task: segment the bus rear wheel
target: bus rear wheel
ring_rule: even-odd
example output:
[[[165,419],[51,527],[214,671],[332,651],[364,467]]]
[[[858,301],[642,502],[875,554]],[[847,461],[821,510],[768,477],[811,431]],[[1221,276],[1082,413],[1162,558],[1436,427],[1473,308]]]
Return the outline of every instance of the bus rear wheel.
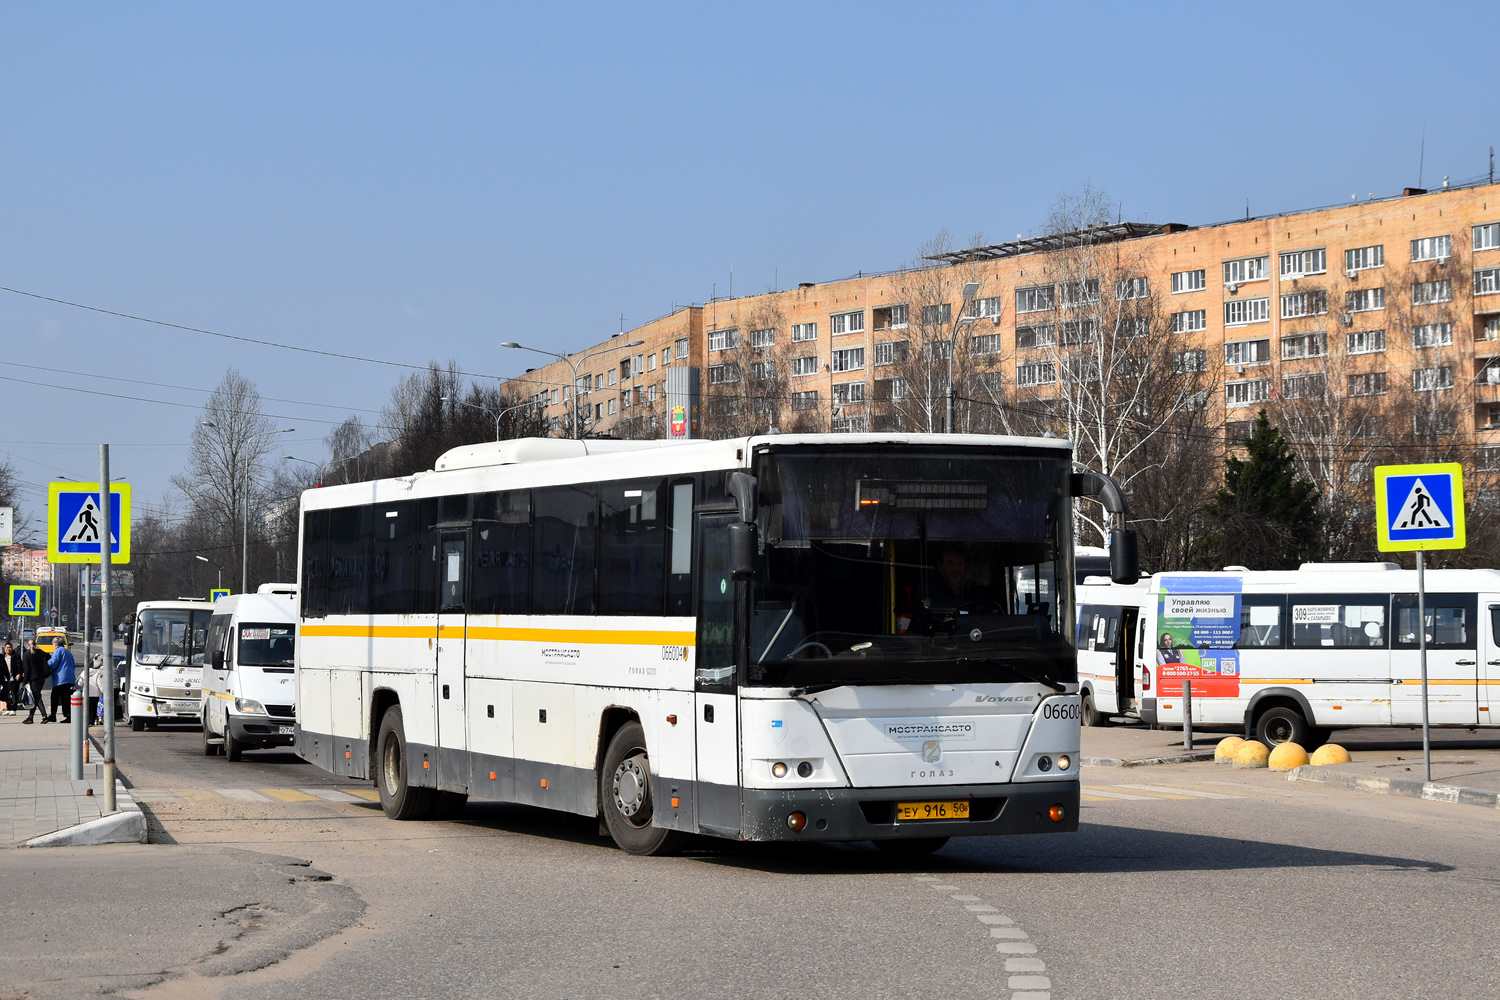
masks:
[[[1258,716],[1255,729],[1257,739],[1269,748],[1288,742],[1296,743],[1306,749],[1311,732],[1308,723],[1297,709],[1284,706],[1275,706],[1264,711]]]
[[[599,797],[607,828],[612,838],[622,850],[635,855],[666,855],[680,850],[687,837],[682,832],[652,827],[653,807],[649,762],[643,728],[638,722],[632,721],[621,727],[610,741],[599,776]]]
[[[1108,725],[1109,718],[1098,711],[1092,693],[1087,692],[1082,695],[1082,704],[1081,713],[1083,725],[1089,727],[1102,727]]]
[[[431,812],[433,788],[415,787],[410,783],[408,746],[404,733],[403,717],[400,707],[392,705],[383,715],[377,740],[377,767],[376,782],[383,810],[389,818],[397,820],[413,820],[425,818]]]

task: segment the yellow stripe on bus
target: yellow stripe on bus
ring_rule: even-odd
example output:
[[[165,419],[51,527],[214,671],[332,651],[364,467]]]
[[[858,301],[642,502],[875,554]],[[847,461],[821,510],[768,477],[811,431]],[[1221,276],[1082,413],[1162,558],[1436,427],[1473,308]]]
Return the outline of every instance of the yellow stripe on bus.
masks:
[[[467,637],[474,639],[588,644],[695,646],[695,634],[689,631],[680,632],[619,630],[575,630],[487,627],[467,628]],[[303,625],[300,633],[307,637],[382,638],[430,639],[435,637],[432,626],[336,625]],[[442,630],[443,635],[456,638],[465,634],[461,627],[446,626]]]
[[[1313,680],[1309,678],[1258,678],[1240,677],[1240,684],[1284,684],[1289,685],[1312,684]]]

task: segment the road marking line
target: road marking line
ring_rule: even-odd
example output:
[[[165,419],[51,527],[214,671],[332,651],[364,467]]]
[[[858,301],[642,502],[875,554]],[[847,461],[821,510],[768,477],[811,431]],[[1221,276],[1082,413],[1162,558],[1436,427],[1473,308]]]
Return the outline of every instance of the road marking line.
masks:
[[[170,790],[184,800],[197,804],[214,802],[219,798],[215,792],[205,789],[187,789],[175,788]]]
[[[1018,940],[1024,940],[1029,938],[1029,935],[1023,930],[1017,927],[1011,926],[998,926],[990,928],[989,936],[995,939]]]
[[[378,790],[367,788],[347,788],[342,790],[348,794],[360,799],[370,802],[380,802],[380,796]]]
[[[299,790],[320,799],[333,802],[353,802],[362,800],[339,789],[312,787]]]
[[[956,894],[949,897],[956,901],[968,903],[980,901],[978,896]]]
[[[1008,954],[1019,954],[1026,955],[1035,954],[1037,950],[1036,945],[1029,942],[1017,941],[1003,941],[996,944],[997,952]]]
[[[1240,797],[1224,793],[1204,791],[1173,786],[1161,786],[1141,784],[1123,784],[1115,787],[1135,789],[1139,790],[1181,794],[1185,796],[1214,799],[1228,799]]]
[[[251,789],[243,788],[233,788],[231,789],[219,789],[218,793],[227,798],[238,801],[247,802],[263,802],[270,801],[268,797]]]
[[[997,908],[988,904],[973,904],[964,906],[968,912],[975,913],[993,913],[997,912]]]
[[[133,798],[139,800],[166,802],[182,801],[180,797],[168,789],[160,788],[132,788],[131,793]]]
[[[1015,922],[1007,916],[996,913],[988,914],[976,914],[976,918],[982,923],[989,925],[1011,925]]]
[[[950,892],[954,892],[958,891],[960,887],[953,885],[931,885],[930,887],[937,891]]]
[[[938,882],[943,880],[941,878],[930,876],[916,876],[914,880],[921,882]]]
[[[1013,990],[1050,990],[1050,980],[1047,976],[1031,975],[1014,975],[1009,977],[1007,987]]]
[[[1147,801],[1152,796],[1107,791],[1107,790],[1089,787],[1087,793],[1083,795],[1086,798],[1091,796],[1097,799],[1116,799],[1120,800]]]
[[[315,797],[293,789],[269,789],[259,789],[264,794],[284,802],[304,802],[317,801]]]
[[[1011,958],[1005,960],[1005,967],[1008,972],[1026,972],[1039,973],[1046,971],[1046,966],[1043,960],[1027,958]]]

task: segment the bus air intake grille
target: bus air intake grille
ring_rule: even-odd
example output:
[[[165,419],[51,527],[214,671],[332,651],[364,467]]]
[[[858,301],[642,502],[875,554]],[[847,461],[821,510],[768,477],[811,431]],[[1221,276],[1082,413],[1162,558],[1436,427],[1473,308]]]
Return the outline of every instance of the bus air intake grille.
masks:
[[[268,716],[290,718],[294,717],[294,705],[272,704],[266,704],[265,706]]]

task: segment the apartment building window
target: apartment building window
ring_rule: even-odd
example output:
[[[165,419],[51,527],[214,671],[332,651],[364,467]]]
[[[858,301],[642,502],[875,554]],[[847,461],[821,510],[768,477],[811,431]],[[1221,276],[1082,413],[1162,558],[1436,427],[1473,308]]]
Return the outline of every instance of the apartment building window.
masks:
[[[1225,365],[1242,366],[1265,364],[1271,362],[1270,339],[1257,339],[1253,340],[1232,341],[1224,344]]]
[[[1327,293],[1321,290],[1315,290],[1281,295],[1281,315],[1283,319],[1325,314],[1327,311]]]
[[[1091,319],[1079,321],[1065,321],[1060,325],[1061,343],[1066,346],[1079,346],[1094,343],[1097,339],[1097,323]]]
[[[1142,316],[1134,317],[1127,316],[1120,319],[1118,325],[1119,336],[1123,338],[1136,339],[1147,337],[1150,332],[1150,322],[1149,317]]]
[[[661,352],[661,362],[663,366],[671,363],[673,359],[673,347],[665,347]]]
[[[1372,372],[1348,376],[1348,396],[1354,397],[1384,395],[1386,391],[1387,376],[1386,372]]]
[[[1237,326],[1269,321],[1269,296],[1224,302],[1224,322],[1226,326]]]
[[[794,411],[805,411],[818,409],[819,394],[817,390],[793,392],[792,396],[792,407]]]
[[[929,361],[946,361],[952,356],[952,343],[946,340],[927,343],[924,347],[923,354],[925,359]]]
[[[1486,317],[1484,323],[1480,338],[1484,340],[1500,340],[1500,316],[1492,315]]]
[[[998,333],[976,335],[971,338],[971,351],[975,354],[999,354],[1002,349],[1002,335]]]
[[[1225,424],[1225,440],[1228,445],[1241,444],[1249,440],[1253,432],[1255,421],[1232,421]]]
[[[1232,408],[1247,406],[1267,401],[1269,397],[1270,380],[1266,378],[1229,382],[1225,384],[1226,406]]]
[[[1283,337],[1281,341],[1281,360],[1294,360],[1321,357],[1327,354],[1327,343],[1325,331],[1316,331],[1308,333]]]
[[[560,425],[559,418],[555,416],[550,419],[549,429],[551,433],[557,433]]]
[[[654,404],[657,400],[659,392],[659,386],[655,384],[648,387],[648,402]]]
[[[1494,294],[1500,291],[1500,268],[1479,269],[1474,272],[1474,295],[1480,295]]]
[[[1483,361],[1478,370],[1476,382],[1483,385],[1493,385],[1500,384],[1500,359],[1491,358]],[[1495,407],[1491,407],[1492,412]]]
[[[675,357],[679,360],[684,360],[688,358],[689,354],[689,339],[685,337],[679,338],[675,341]]]
[[[762,362],[753,362],[751,366],[751,379],[757,381],[768,381],[774,379],[775,375],[776,365],[775,361],[766,361]]]
[[[1064,357],[1063,362],[1063,371],[1070,383],[1075,384],[1093,383],[1099,381],[1100,364],[1097,357],[1085,355]]]
[[[1413,262],[1444,260],[1451,256],[1451,236],[1442,235],[1411,240],[1411,258]]]
[[[593,388],[596,390],[603,389],[605,382],[605,375],[602,373],[598,373],[594,375]]]
[[[635,355],[631,360],[631,373],[632,377],[640,377],[644,372],[644,355]]]
[[[1172,358],[1173,371],[1179,373],[1202,372],[1207,370],[1207,354],[1206,350],[1197,349],[1173,353]]]
[[[596,421],[603,418],[604,414],[604,404],[594,404],[593,412],[594,418]]]
[[[903,363],[908,359],[909,345],[907,341],[887,341],[874,344],[874,365],[881,366]]]
[[[1174,272],[1171,277],[1171,288],[1173,294],[1177,294],[1203,290],[1206,286],[1206,269],[1201,269],[1178,272]]]
[[[831,335],[838,335],[855,333],[864,331],[864,315],[863,310],[832,314],[830,318]]]
[[[951,321],[952,309],[950,304],[945,303],[936,305],[927,305],[922,307],[922,322],[924,326],[947,326]]]
[[[1362,354],[1383,353],[1386,347],[1384,330],[1353,331],[1346,335],[1346,353],[1353,355]]]
[[[739,341],[737,327],[723,330],[712,331],[708,332],[708,352],[718,352],[737,348]]]
[[[1172,313],[1172,333],[1186,333],[1206,330],[1206,310],[1190,310]]]
[[[793,343],[811,342],[817,340],[817,322],[793,324],[791,328],[791,339]]]
[[[1372,288],[1346,292],[1346,298],[1345,311],[1352,313],[1380,310],[1384,308],[1385,288]]]
[[[1004,387],[1004,373],[1000,371],[979,372],[973,376],[974,382],[979,388],[992,392],[999,392]]]
[[[1186,391],[1180,391],[1174,395],[1174,408],[1178,410],[1199,411],[1205,410],[1208,405],[1208,390],[1204,389]]]
[[[1054,346],[1055,342],[1055,327],[1051,324],[1016,327],[1016,343],[1017,349],[1031,349]]]
[[[1472,226],[1473,240],[1473,251],[1479,251],[1500,248],[1500,222]]]
[[[608,400],[607,411],[609,415],[615,415],[618,411],[618,398],[612,398]]]
[[[867,385],[863,382],[845,382],[832,384],[832,397],[834,402],[840,404],[864,402],[866,397],[865,390]]]
[[[1434,413],[1414,413],[1412,417],[1413,434],[1420,437],[1442,434],[1452,434],[1456,429],[1456,415],[1450,411],[1445,411]]]
[[[658,364],[658,358],[657,354],[653,352],[647,356],[647,372],[651,372],[657,370]]]
[[[865,361],[865,349],[861,347],[832,351],[832,372],[845,372],[863,369]]]
[[[550,399],[551,404],[556,405],[559,401],[559,390],[555,389],[551,390]]]
[[[1500,427],[1500,405],[1491,405],[1487,407],[1487,414],[1485,428],[1491,428]]]
[[[1016,293],[1016,313],[1028,313],[1053,310],[1055,306],[1055,286],[1050,284],[1017,288]]]
[[[1282,376],[1281,381],[1281,395],[1283,399],[1318,398],[1323,396],[1325,392],[1325,378],[1322,372],[1313,372]]]
[[[1412,347],[1416,349],[1449,346],[1453,344],[1453,326],[1451,322],[1418,325],[1411,328]]]
[[[904,378],[896,377],[876,380],[875,385],[875,398],[877,402],[895,402],[904,400],[907,396],[907,384]]]
[[[1266,280],[1268,276],[1268,255],[1223,261],[1223,281],[1225,285],[1236,285],[1254,281]]]
[[[1115,295],[1117,301],[1149,298],[1148,278],[1144,277],[1132,277],[1117,281]]]
[[[791,362],[791,374],[795,377],[813,375],[818,372],[818,358],[814,356],[793,358]]]
[[[607,385],[612,386],[617,385],[619,373],[615,368],[612,368],[607,371]]]
[[[1425,391],[1444,390],[1453,388],[1454,382],[1453,371],[1450,366],[1440,366],[1438,367],[1414,370],[1412,374],[1412,385],[1413,391]]]
[[[1287,252],[1279,255],[1280,276],[1284,278],[1298,278],[1306,275],[1326,273],[1326,248],[1319,248],[1312,250]]]
[[[1412,305],[1425,305],[1449,302],[1452,298],[1452,288],[1450,279],[1443,279],[1432,281],[1414,283],[1411,287]]]
[[[1097,304],[1100,300],[1100,280],[1091,278],[1061,283],[1060,288],[1060,301],[1063,308],[1073,308],[1085,305]]]
[[[989,319],[998,322],[1003,312],[1003,299],[997,296],[995,297],[977,298],[972,301],[970,307],[970,315],[978,319]]]
[[[1481,470],[1488,471],[1495,471],[1500,468],[1500,446],[1492,445],[1484,445],[1477,448],[1476,463]]]
[[[909,322],[909,306],[905,304],[897,304],[884,307],[875,308],[872,312],[873,329],[877,331],[908,328]]]
[[[761,349],[774,346],[775,342],[775,332],[774,328],[765,328],[751,331],[750,340],[751,347],[757,349]]]
[[[1355,272],[1368,269],[1380,268],[1384,266],[1384,249],[1382,244],[1345,250],[1345,272]]]
[[[868,431],[868,418],[862,414],[858,416],[835,416],[832,420],[832,431],[838,433],[862,433]]]
[[[1056,383],[1056,367],[1052,361],[1023,363],[1017,365],[1016,385],[1024,387]]]

